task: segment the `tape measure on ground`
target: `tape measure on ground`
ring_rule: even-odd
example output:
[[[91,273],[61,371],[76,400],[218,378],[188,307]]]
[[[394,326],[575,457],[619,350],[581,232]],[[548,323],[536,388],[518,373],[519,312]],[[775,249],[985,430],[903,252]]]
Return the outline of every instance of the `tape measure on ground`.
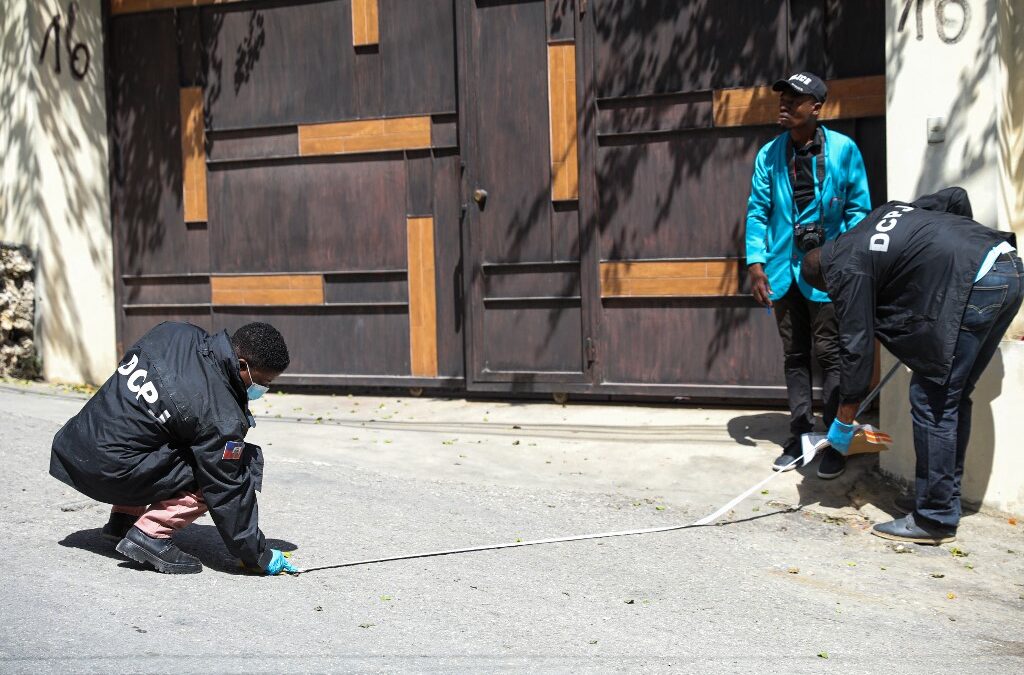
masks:
[[[741,502],[762,488],[787,470],[803,460],[803,456],[799,456],[787,465],[738,495],[714,512],[696,521],[684,524],[610,532],[579,535],[484,545],[359,560],[302,569],[296,575],[306,574],[312,572],[405,560],[530,546],[588,540],[667,532],[711,525]]]

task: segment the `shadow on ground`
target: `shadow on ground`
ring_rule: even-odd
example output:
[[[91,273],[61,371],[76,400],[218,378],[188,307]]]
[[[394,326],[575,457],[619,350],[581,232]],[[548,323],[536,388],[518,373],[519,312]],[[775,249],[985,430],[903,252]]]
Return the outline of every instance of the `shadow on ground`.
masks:
[[[185,552],[198,557],[206,568],[228,574],[251,574],[241,566],[239,561],[228,553],[216,527],[209,525],[191,525],[174,536],[175,543]],[[92,528],[71,533],[58,542],[61,546],[79,549],[121,562],[121,567],[151,571],[149,567],[127,560],[114,549],[116,542],[104,537],[101,528]],[[287,552],[298,550],[298,546],[288,541],[276,539],[266,539],[267,546]]]

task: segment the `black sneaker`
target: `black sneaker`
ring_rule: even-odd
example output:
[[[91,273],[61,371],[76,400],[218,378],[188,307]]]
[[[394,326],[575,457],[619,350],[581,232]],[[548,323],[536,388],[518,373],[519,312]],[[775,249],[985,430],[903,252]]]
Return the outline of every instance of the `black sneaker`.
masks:
[[[170,574],[182,574],[197,573],[202,571],[202,565],[199,559],[183,552],[176,546],[170,538],[162,539],[150,537],[133,525],[115,549],[123,555],[136,562],[152,565],[158,572]]]
[[[817,472],[818,477],[824,479],[833,479],[838,477],[845,471],[847,458],[832,447],[827,447],[824,451]]]
[[[947,528],[929,525],[923,525],[916,522],[913,513],[905,517],[881,524],[875,525],[872,530],[872,534],[884,538],[897,541],[931,545],[936,545],[955,541],[956,535],[956,528]]]
[[[139,517],[133,515],[122,513],[111,513],[109,520],[102,528],[102,536],[113,541],[118,542],[125,537]]]
[[[800,437],[792,437],[786,443],[782,454],[773,461],[773,471],[787,471],[795,469],[799,466],[799,461],[794,461],[799,459],[802,455],[802,449]]]

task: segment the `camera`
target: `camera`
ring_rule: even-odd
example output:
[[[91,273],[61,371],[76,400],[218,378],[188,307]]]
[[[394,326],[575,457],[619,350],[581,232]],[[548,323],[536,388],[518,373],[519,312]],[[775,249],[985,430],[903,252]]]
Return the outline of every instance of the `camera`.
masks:
[[[825,233],[821,222],[816,223],[810,223],[798,224],[794,226],[794,238],[798,249],[804,253],[806,253],[822,245],[825,241]]]

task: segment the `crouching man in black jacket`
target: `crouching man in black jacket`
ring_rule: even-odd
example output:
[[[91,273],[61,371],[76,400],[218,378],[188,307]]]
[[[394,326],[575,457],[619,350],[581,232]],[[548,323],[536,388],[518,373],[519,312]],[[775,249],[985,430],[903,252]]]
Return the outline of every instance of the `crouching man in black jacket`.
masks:
[[[255,423],[248,409],[248,401],[259,398],[289,364],[288,350],[280,333],[267,323],[249,323],[229,337],[226,330],[212,336],[194,325],[166,322],[155,327],[128,350],[115,373],[53,439],[50,474],[93,499],[115,505],[102,534],[118,542],[117,551],[135,561],[149,564],[162,573],[193,573],[202,571],[200,560],[179,550],[170,535],[209,511],[228,549],[246,564],[272,574],[297,571],[279,550],[269,548],[259,527],[256,493],[260,488],[263,462],[259,447],[244,442],[245,434]]]
[[[934,544],[954,541],[961,514],[961,481],[971,425],[971,393],[1022,302],[1024,267],[1015,252],[1013,234],[996,231],[971,220],[970,200],[961,188],[950,188],[908,204],[894,200],[873,211],[859,225],[805,258],[801,272],[808,282],[830,294],[839,324],[841,372],[840,385],[841,406],[828,436],[832,446],[844,453],[849,446],[856,409],[869,389],[873,369],[875,336],[913,372],[910,389],[916,458],[915,507],[906,517],[875,526],[873,534],[895,540]]]

